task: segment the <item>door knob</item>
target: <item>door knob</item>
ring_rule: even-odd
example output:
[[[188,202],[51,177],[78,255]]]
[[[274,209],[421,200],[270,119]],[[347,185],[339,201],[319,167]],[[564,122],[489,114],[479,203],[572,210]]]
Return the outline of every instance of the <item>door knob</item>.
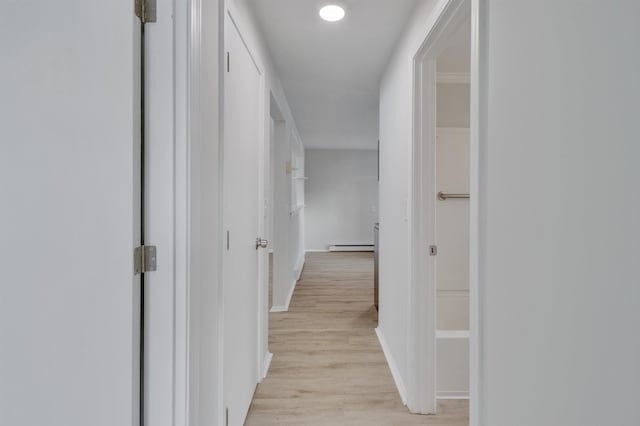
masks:
[[[268,240],[261,239],[259,236],[256,240],[256,250],[260,248],[267,248],[268,246]]]

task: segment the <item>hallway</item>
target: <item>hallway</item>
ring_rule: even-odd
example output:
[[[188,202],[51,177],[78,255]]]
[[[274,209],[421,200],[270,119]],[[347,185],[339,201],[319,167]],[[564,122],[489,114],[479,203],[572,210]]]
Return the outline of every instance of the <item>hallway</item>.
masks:
[[[270,314],[270,350],[275,354],[267,378],[259,385],[246,422],[247,426],[270,425],[423,425],[459,426],[468,425],[468,405],[466,401],[443,401],[439,408],[441,413],[437,416],[423,416],[411,415],[401,401],[374,331],[377,314],[373,304],[373,256],[369,253],[308,253],[302,278],[295,291],[289,312]]]

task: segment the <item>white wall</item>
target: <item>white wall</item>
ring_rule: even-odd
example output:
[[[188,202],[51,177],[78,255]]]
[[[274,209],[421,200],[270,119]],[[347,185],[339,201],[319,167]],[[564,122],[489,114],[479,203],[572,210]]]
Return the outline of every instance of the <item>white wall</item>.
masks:
[[[306,174],[309,179],[306,183],[306,250],[327,250],[330,244],[373,244],[373,224],[377,221],[378,199],[378,152],[371,150],[307,150],[306,151]]]
[[[607,3],[596,1],[483,1],[483,22],[491,25],[482,33],[481,79],[483,85],[480,157],[480,270],[482,342],[482,425],[634,426],[640,424],[640,332],[640,277],[638,268],[640,232],[639,160],[640,74],[640,2],[623,0]]]
[[[304,203],[304,186],[296,188],[297,182],[291,178],[300,175],[304,175],[304,148],[295,132],[287,131],[288,127],[286,121],[276,121],[274,129],[274,186],[273,190],[274,232],[272,245],[273,251],[273,302],[272,311],[287,311],[290,300],[304,263],[304,222],[305,218]]]
[[[419,1],[405,32],[399,43],[382,80],[380,91],[380,173],[379,204],[380,233],[379,270],[380,299],[378,332],[383,336],[387,346],[386,350],[393,368],[396,372],[395,377],[401,394],[405,393],[404,384],[409,381],[407,339],[409,297],[410,245],[408,227],[411,164],[412,122],[412,56],[416,53],[426,34],[426,28],[433,19],[429,14],[436,4],[435,0]]]
[[[447,128],[469,128],[470,124],[470,84],[448,83],[437,83],[437,126]]]
[[[295,178],[305,176],[305,149],[297,135],[292,133],[290,141],[290,157],[293,171],[287,176],[290,178],[291,190],[289,232],[289,253],[290,261],[288,270],[293,272],[293,278],[296,282],[300,277],[304,263],[305,253],[305,240],[306,236],[305,232],[306,210],[305,206],[306,198],[304,181]]]
[[[640,340],[637,329],[640,322],[640,282],[638,276],[640,197],[635,196],[640,178],[638,137],[640,54],[638,47],[640,3],[622,0],[610,6],[594,1],[472,1],[482,10],[480,127],[479,156],[480,183],[475,192],[479,203],[479,248],[481,348],[479,418],[481,426],[535,425],[580,426],[616,425],[633,426],[640,424],[638,384],[640,380]],[[411,58],[433,20],[428,11],[435,2],[422,1],[381,84],[380,291],[380,330],[397,365],[398,376],[406,380],[406,319],[409,247],[406,221],[409,186],[411,127]]]

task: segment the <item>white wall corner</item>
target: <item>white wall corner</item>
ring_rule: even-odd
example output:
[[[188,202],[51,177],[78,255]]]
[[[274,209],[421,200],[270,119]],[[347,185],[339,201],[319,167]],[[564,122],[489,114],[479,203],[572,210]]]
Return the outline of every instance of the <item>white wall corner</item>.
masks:
[[[290,290],[287,297],[285,305],[279,306],[272,306],[270,312],[275,313],[288,312],[290,303],[292,299],[293,294],[295,290],[298,279],[294,279],[290,287]]]
[[[400,397],[404,405],[408,404],[407,403],[407,392],[406,387],[402,378],[397,364],[379,327],[378,326],[375,330],[380,344],[388,364],[390,370],[398,391]]]
[[[440,400],[469,400],[469,392],[467,391],[438,391],[437,395],[437,399]]]

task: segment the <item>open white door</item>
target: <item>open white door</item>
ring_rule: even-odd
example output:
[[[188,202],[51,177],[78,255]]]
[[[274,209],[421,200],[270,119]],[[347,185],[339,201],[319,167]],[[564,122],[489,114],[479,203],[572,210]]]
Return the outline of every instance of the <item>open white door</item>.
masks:
[[[0,424],[15,426],[126,426],[138,423],[138,281],[133,272],[133,250],[137,240],[139,139],[137,85],[139,70],[137,66],[139,27],[133,1],[117,2],[92,0],[24,1],[0,1],[0,44],[1,60],[0,108]]]
[[[258,225],[262,210],[259,205],[259,179],[260,103],[261,75],[231,18],[227,16],[225,24],[225,45],[229,60],[225,74],[224,145],[224,201],[223,222],[227,240],[223,258],[224,328],[224,396],[225,406],[228,411],[228,425],[238,426],[243,424],[259,378],[258,367],[258,252],[256,245],[259,229]]]

